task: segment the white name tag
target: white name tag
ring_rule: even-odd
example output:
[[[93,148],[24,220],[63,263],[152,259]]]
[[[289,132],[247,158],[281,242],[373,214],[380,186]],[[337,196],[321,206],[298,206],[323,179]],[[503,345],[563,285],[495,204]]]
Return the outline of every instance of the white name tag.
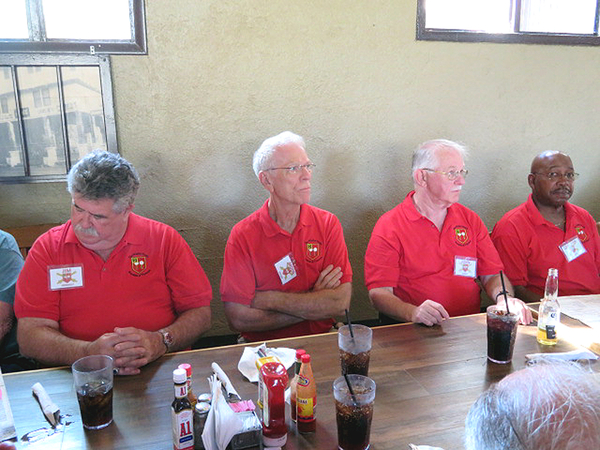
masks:
[[[83,265],[76,265],[74,266],[54,266],[48,267],[49,288],[53,291],[55,290],[68,289],[72,288],[83,287]]]
[[[454,275],[466,277],[471,278],[476,278],[477,274],[477,269],[476,271],[477,263],[477,258],[455,256]]]
[[[293,279],[297,276],[296,269],[290,253],[274,264],[282,284],[285,284]]]
[[[574,237],[562,243],[559,247],[563,253],[568,262],[570,262],[582,255],[586,253],[587,251],[583,244],[578,236],[574,236]]]

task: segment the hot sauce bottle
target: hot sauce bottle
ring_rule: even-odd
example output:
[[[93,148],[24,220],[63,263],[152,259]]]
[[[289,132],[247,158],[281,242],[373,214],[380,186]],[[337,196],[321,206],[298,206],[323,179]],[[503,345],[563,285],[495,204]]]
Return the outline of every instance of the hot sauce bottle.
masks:
[[[301,358],[302,363],[298,377],[296,392],[296,408],[297,430],[301,433],[310,433],[316,431],[316,415],[317,395],[316,386],[311,365],[311,358],[309,354],[305,353]]]
[[[297,382],[298,378],[300,369],[302,363],[301,360],[301,356],[306,353],[304,349],[297,349],[296,352],[295,370],[295,374],[290,384],[290,394],[291,416],[292,420],[296,423],[296,404]]]
[[[193,412],[192,407],[187,397],[187,379],[186,370],[177,368],[173,372],[173,376],[175,396],[171,406],[172,424],[173,446],[173,450],[194,450],[193,418]]]
[[[192,375],[193,371],[191,365],[187,363],[183,363],[178,366],[179,369],[183,369],[186,371],[187,383],[187,396],[193,409],[197,401],[197,399],[193,392],[192,387]]]
[[[287,372],[283,364],[274,362],[268,362],[261,366],[261,375],[264,384],[262,394],[263,412],[262,416],[263,428],[263,443],[268,447],[280,447],[284,446],[287,440],[287,428],[285,420],[285,391],[288,381],[288,377]]]

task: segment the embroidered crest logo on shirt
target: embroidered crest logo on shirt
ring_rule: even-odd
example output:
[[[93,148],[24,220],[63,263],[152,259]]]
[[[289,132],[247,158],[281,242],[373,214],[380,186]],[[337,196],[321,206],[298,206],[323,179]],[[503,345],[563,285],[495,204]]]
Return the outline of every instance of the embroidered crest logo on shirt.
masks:
[[[138,274],[142,274],[143,272],[147,270],[147,261],[145,256],[135,256],[131,257],[131,266],[133,271]]]
[[[280,260],[274,264],[274,265],[282,283],[285,284],[293,279],[297,276],[296,269],[290,253]]]
[[[77,265],[75,266],[52,266],[48,267],[49,289],[54,290],[68,289],[72,288],[83,287],[83,265]]]
[[[311,240],[306,242],[305,253],[307,260],[311,262],[315,261],[321,257],[321,243],[315,240]]]
[[[589,239],[584,227],[581,225],[576,225],[575,228],[577,235],[581,241],[582,243],[588,241]]]
[[[454,228],[455,236],[455,240],[457,244],[462,246],[467,245],[470,241],[467,228],[463,226],[458,226]]]
[[[454,275],[466,277],[471,278],[475,278],[477,275],[477,258],[467,257],[455,256]]]
[[[574,236],[574,237],[562,243],[559,247],[563,253],[568,262],[570,262],[587,252],[586,248],[584,246],[578,236]]]

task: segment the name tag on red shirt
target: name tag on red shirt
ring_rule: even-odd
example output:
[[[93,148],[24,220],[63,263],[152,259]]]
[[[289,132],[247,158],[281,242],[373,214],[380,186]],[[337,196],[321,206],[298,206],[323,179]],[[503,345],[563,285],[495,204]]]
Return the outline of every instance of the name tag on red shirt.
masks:
[[[559,245],[560,249],[563,253],[568,262],[570,262],[582,255],[586,253],[587,251],[583,244],[577,235]]]
[[[297,276],[297,272],[295,266],[291,253],[290,253],[274,264],[282,284],[285,284],[293,279]]]
[[[74,266],[49,266],[48,271],[49,289],[53,291],[56,290],[68,289],[72,288],[83,287],[84,283],[83,276],[83,265],[76,265]]]
[[[466,277],[471,278],[476,278],[477,274],[477,258],[456,256],[455,255],[454,275]]]

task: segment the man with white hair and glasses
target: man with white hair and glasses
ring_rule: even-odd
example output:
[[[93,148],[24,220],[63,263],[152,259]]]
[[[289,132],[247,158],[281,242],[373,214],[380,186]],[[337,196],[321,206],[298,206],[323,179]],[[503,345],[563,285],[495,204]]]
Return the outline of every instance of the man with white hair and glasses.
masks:
[[[520,370],[509,375],[483,393],[471,408],[466,419],[465,430],[466,450],[581,450],[600,449],[600,384],[596,375],[585,370],[575,364],[576,363],[542,363]]]
[[[132,165],[118,154],[98,150],[89,154],[72,167],[68,175],[68,190],[71,195],[71,220],[43,234],[31,248],[17,282],[15,312],[18,319],[18,341],[22,353],[46,365],[67,365],[86,355],[103,354],[113,357],[115,367],[121,375],[139,374],[141,367],[170,351],[186,349],[205,331],[210,328],[210,303],[212,291],[206,275],[186,242],[172,227],[132,213],[140,178]]]
[[[414,188],[399,205],[381,217],[374,228],[365,256],[365,279],[372,305],[382,314],[382,320],[410,321],[432,326],[450,317],[480,312],[480,289],[475,280],[479,280],[491,298],[504,303],[504,293],[499,273],[503,266],[483,222],[474,212],[457,203],[468,172],[465,167],[466,148],[454,142],[439,139],[425,142],[413,154],[412,172]],[[522,324],[531,322],[531,314],[521,301],[514,298],[510,281],[505,277],[506,292],[512,311],[520,313]]]
[[[334,325],[333,317],[342,315],[350,304],[352,272],[340,222],[333,214],[308,204],[310,199],[312,173],[315,166],[306,153],[304,140],[296,134],[286,131],[264,141],[253,157],[254,172],[269,195],[263,206],[233,227],[226,246],[220,292],[227,319],[232,329],[239,332],[247,342],[326,332]]]
[[[548,268],[557,268],[559,275],[559,295],[580,295],[600,293],[600,239],[594,218],[584,209],[568,202],[574,191],[574,183],[578,176],[568,155],[557,151],[545,151],[534,158],[527,178],[532,191],[527,201],[505,214],[493,229],[492,238],[506,268],[506,272],[515,286],[516,296],[526,301],[537,302],[543,295]]]

